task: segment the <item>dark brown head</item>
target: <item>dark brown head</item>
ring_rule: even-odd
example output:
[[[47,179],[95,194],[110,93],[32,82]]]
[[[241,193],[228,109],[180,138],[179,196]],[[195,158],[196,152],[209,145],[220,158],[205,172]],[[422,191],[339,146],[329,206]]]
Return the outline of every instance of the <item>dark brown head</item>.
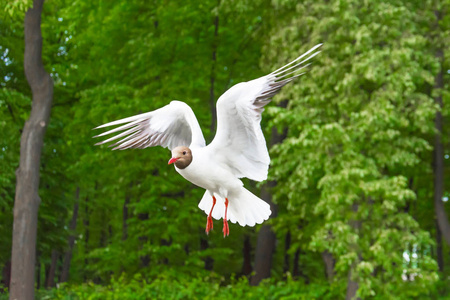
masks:
[[[192,161],[193,158],[191,150],[187,147],[184,146],[180,146],[175,148],[172,150],[172,157],[169,161],[168,164],[170,164],[174,163],[176,167],[180,169],[184,169],[188,166],[189,166]]]

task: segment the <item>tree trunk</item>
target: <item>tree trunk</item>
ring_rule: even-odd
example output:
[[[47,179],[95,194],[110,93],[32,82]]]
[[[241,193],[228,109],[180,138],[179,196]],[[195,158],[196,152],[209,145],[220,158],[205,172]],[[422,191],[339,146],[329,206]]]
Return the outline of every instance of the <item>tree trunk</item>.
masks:
[[[130,202],[133,184],[133,182],[131,182],[129,186],[129,189],[125,197],[125,200],[123,206],[123,211],[122,230],[122,240],[125,241],[128,237],[128,226],[129,210],[128,206]]]
[[[79,191],[80,191],[79,187],[77,187],[76,192],[75,201],[73,209],[73,213],[71,221],[69,225],[69,229],[71,233],[68,239],[68,249],[64,255],[63,266],[61,274],[60,282],[67,282],[69,278],[70,270],[70,266],[75,239],[75,231],[77,223],[79,204]]]
[[[257,245],[255,252],[255,260],[254,267],[255,275],[250,279],[250,284],[254,286],[259,284],[262,279],[270,277],[272,261],[272,257],[275,250],[276,242],[276,238],[275,234],[271,229],[270,225],[265,224],[261,228],[258,234]],[[278,208],[272,201],[271,189],[277,184],[273,181],[269,181],[262,187],[261,198],[267,202],[270,205],[272,213],[270,218],[274,218],[277,216]],[[281,135],[276,128],[272,128],[270,146],[272,146],[283,141],[287,133],[286,129]],[[279,106],[283,107],[287,107],[287,101],[283,101]]]
[[[40,259],[40,255],[39,252],[36,256],[36,289],[38,290],[40,289],[41,281],[41,266]]]
[[[90,197],[86,196],[85,201],[85,208],[83,222],[84,227],[85,231],[84,238],[84,252],[85,260],[84,258],[85,267],[87,270],[89,262],[87,257],[89,253],[89,226],[90,222],[89,217],[89,198]],[[87,279],[86,274],[86,272],[83,272],[83,276],[85,281]]]
[[[17,179],[15,200],[12,245],[12,267],[10,291],[10,299],[34,299],[34,284],[37,226],[38,209],[40,202],[38,193],[40,177],[39,168],[44,135],[49,121],[53,92],[53,82],[49,74],[45,71],[42,61],[41,13],[44,0],[33,0],[33,6],[25,13],[25,42],[24,65],[25,74],[32,91],[32,107],[29,119],[25,123],[21,139],[19,167],[16,172]]]
[[[442,235],[441,233],[438,225],[436,221],[436,252],[438,267],[439,271],[442,272],[444,271],[444,259],[443,254],[442,239]]]
[[[265,224],[261,228],[258,234],[257,245],[255,253],[255,260],[254,267],[255,275],[251,277],[250,284],[254,286],[259,284],[261,280],[265,279],[270,277],[271,273],[272,262],[272,258],[275,251],[276,245],[276,235],[272,230],[270,225]],[[278,210],[277,205],[272,202],[272,196],[270,190],[277,184],[273,181],[270,181],[263,186],[261,194],[261,198],[263,199],[270,205],[272,213],[270,217],[271,218],[277,217],[277,212]]]
[[[150,264],[150,256],[149,254],[145,254],[142,256],[140,256],[141,264],[142,267],[148,267]],[[147,213],[140,213],[138,214],[138,218],[141,222],[142,221],[148,220],[149,216],[149,214]],[[139,240],[142,244],[143,245],[148,242],[148,237],[144,235],[138,237]]]
[[[273,255],[275,251],[276,238],[275,234],[271,229],[271,225],[263,225],[260,230],[258,235],[257,244],[255,255],[255,262],[254,266],[255,275],[250,279],[250,284],[254,286],[258,285],[264,278],[269,278],[271,273],[272,259]],[[264,199],[268,202],[268,192],[264,191],[261,195],[265,195]],[[276,207],[272,202],[272,215],[275,213]]]
[[[127,222],[128,220],[128,205],[130,201],[130,197],[127,195],[125,198],[125,200],[123,206],[123,211],[122,230],[122,239],[123,241],[127,240],[128,236],[128,226]]]
[[[46,278],[45,286],[46,288],[50,288],[55,287],[55,276],[58,258],[59,255],[57,251],[56,250],[52,250],[51,257],[51,262]]]
[[[435,123],[436,133],[434,143],[433,161],[434,181],[434,204],[437,221],[440,230],[447,244],[450,245],[450,224],[445,209],[444,204],[442,200],[444,188],[444,151],[442,141],[443,123],[443,119],[441,111],[437,111],[435,117]],[[441,90],[444,88],[443,77],[443,49],[437,49],[436,56],[440,63],[440,69],[435,78],[435,89]],[[435,97],[435,101],[441,109],[443,108],[442,91],[439,91],[438,95]],[[442,17],[440,11],[434,11],[438,22],[440,21]]]
[[[348,279],[346,297],[345,299],[348,300],[360,299],[359,297],[355,298],[359,287],[358,283],[355,279],[353,275],[355,269],[358,263],[361,259],[361,254],[359,248],[357,244],[350,245],[353,249],[355,251],[359,254],[358,255],[357,261],[353,262],[348,273]],[[349,222],[352,228],[359,234],[360,229],[362,225],[362,221],[354,219]],[[352,205],[352,209],[355,213],[358,211],[359,205],[355,203]],[[373,201],[370,198],[369,201]]]
[[[245,235],[243,246],[243,260],[242,273],[244,276],[248,276],[250,275],[252,271],[251,260],[251,246],[250,237],[247,235]]]
[[[2,280],[1,282],[3,286],[9,289],[10,284],[11,272],[11,261],[7,261],[4,266],[2,272]]]
[[[210,84],[210,99],[209,99],[212,118],[210,128],[210,133],[213,133],[216,126],[217,118],[215,100],[214,92],[215,80],[215,72],[217,61],[216,57],[217,53],[218,40],[219,18],[217,14],[214,19],[214,34],[212,48],[212,59],[211,63]],[[217,9],[220,5],[220,0],[217,0]]]
[[[106,228],[105,227],[108,221],[107,222],[107,217],[103,214],[101,214],[101,219],[102,224],[106,224],[101,229],[100,237],[98,246],[101,248],[105,247],[107,244],[108,237]],[[108,226],[109,228],[109,225]]]
[[[322,258],[324,262],[325,266],[325,274],[329,282],[331,282],[334,276],[334,269],[335,261],[331,253],[326,250],[322,252]]]
[[[359,287],[357,282],[353,280],[352,275],[354,268],[356,264],[353,264],[351,268],[348,273],[348,281],[346,295],[346,300],[354,300],[358,289]],[[360,299],[361,298],[356,298],[356,299]]]
[[[293,278],[298,278],[301,274],[299,266],[300,254],[300,249],[297,249],[294,256],[293,263],[293,269],[292,274]]]
[[[304,279],[305,284],[309,284],[309,278],[303,271],[300,267],[299,259],[300,261],[300,256],[302,253],[301,248],[298,248],[295,253],[293,261],[293,268],[292,275],[294,279],[301,277]]]
[[[290,231],[288,231],[285,238],[285,247],[283,271],[284,274],[287,274],[290,270],[290,258],[289,251],[291,243],[291,235]]]
[[[208,256],[202,259],[204,262],[204,269],[210,271],[212,271],[213,270],[214,260],[211,256]],[[205,250],[209,248],[208,240],[204,238],[200,238],[200,250]]]

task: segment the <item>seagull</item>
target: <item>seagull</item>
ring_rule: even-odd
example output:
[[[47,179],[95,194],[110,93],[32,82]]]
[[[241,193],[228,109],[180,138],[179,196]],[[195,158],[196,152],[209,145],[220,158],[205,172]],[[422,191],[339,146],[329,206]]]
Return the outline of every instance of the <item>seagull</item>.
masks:
[[[201,129],[193,111],[186,103],[179,101],[172,101],[167,105],[156,110],[112,122],[97,127],[93,129],[125,124],[95,136],[100,137],[115,133],[116,135],[96,144],[100,145],[123,138],[109,146],[120,150],[160,146],[170,149],[172,157],[167,164],[174,164],[175,170],[183,177],[195,185],[206,190],[198,206],[207,214],[206,231],[207,235],[213,228],[213,218],[217,220],[223,219],[223,237],[229,236],[228,220],[243,226],[254,226],[267,220],[271,214],[270,205],[247,190],[240,179],[245,177],[255,181],[264,181],[267,177],[270,159],[260,123],[263,109],[279,91],[284,86],[305,73],[304,69],[310,65],[309,61],[321,51],[316,50],[323,44],[318,44],[305,53],[286,65],[267,75],[247,82],[241,82],[231,87],[218,99],[216,107],[217,115],[217,131],[212,143],[206,145]]]

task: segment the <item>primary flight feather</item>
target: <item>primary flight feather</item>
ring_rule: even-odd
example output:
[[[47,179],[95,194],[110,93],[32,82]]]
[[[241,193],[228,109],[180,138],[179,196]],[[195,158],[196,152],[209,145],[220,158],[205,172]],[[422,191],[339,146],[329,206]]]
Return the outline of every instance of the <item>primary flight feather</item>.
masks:
[[[102,128],[116,125],[120,126],[96,136],[101,137],[114,133],[118,134],[96,144],[97,145],[113,142],[114,149],[145,148],[155,146],[162,146],[171,150],[172,156],[168,163],[174,165],[177,172],[190,182],[207,190],[198,205],[207,215],[206,234],[213,228],[212,218],[223,219],[223,231],[224,237],[230,234],[227,219],[242,226],[259,224],[268,219],[271,213],[269,205],[244,188],[240,178],[246,177],[253,180],[262,181],[266,179],[270,160],[265,140],[260,125],[262,112],[273,96],[285,85],[303,74],[311,58],[320,53],[318,44],[290,63],[267,75],[251,81],[236,84],[224,93],[217,101],[217,132],[212,142],[207,146],[198,122],[191,108],[183,102],[175,101],[157,110],[108,123],[95,128]]]

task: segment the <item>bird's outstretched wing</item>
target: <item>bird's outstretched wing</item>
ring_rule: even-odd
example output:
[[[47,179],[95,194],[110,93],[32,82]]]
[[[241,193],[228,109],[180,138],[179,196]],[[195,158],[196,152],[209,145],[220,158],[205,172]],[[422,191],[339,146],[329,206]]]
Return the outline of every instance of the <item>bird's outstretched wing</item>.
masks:
[[[117,149],[122,150],[132,148],[143,148],[155,146],[160,146],[172,149],[178,146],[205,146],[205,141],[197,120],[191,108],[183,102],[177,101],[172,101],[171,103],[157,110],[112,122],[100,126],[94,129],[107,127],[122,124],[126,124],[121,126],[100,134],[94,137],[100,137],[108,135],[112,133],[120,133],[95,145],[100,145],[123,138],[110,146],[114,146],[113,150]]]
[[[321,51],[316,51],[322,44],[315,46],[307,52],[283,67],[263,77],[247,82],[237,84],[224,93],[217,102],[217,133],[212,143],[208,146],[217,155],[216,160],[229,166],[236,176],[249,178],[258,181],[266,180],[270,159],[264,137],[260,126],[261,116],[265,106],[270,102],[272,97],[279,92],[282,87],[296,78],[304,74],[304,69],[309,65],[308,61]]]

